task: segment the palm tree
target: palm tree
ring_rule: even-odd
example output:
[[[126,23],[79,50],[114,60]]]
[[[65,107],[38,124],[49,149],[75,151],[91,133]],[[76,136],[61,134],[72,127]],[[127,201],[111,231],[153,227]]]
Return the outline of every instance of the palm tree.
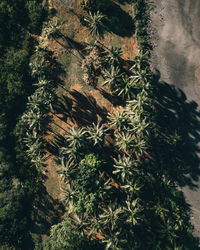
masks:
[[[136,199],[131,201],[126,201],[126,205],[127,205],[126,209],[127,213],[127,217],[126,222],[130,223],[135,226],[136,225],[142,220],[142,208],[138,205],[139,199]]]
[[[116,66],[120,65],[122,52],[121,48],[115,47],[112,46],[110,50],[108,50],[108,54],[106,56],[106,61],[107,61],[109,65],[113,65]]]
[[[87,139],[88,139],[92,141],[94,146],[97,145],[101,147],[104,145],[104,139],[106,130],[102,124],[101,127],[99,121],[97,124],[93,123],[91,127],[87,127],[87,131],[86,129],[87,135]]]
[[[60,150],[60,154],[63,155],[61,161],[61,166],[59,166],[59,170],[56,172],[60,174],[61,178],[64,182],[68,182],[77,171],[78,170],[77,165],[69,156],[69,151],[65,149],[67,148],[62,147]]]
[[[137,95],[136,99],[127,101],[127,107],[129,111],[129,115],[131,111],[132,113],[132,114],[141,117],[139,118],[144,118],[149,115],[149,111],[153,108],[151,108],[152,104],[152,100],[147,96],[141,94],[143,93],[141,93]]]
[[[98,11],[96,12],[98,13],[91,14],[93,13],[89,12],[89,16],[85,17],[84,20],[88,25],[88,28],[91,35],[95,38],[98,36],[102,35],[102,34],[105,29],[105,25],[104,27],[103,21],[106,17],[106,16]]]
[[[120,148],[120,150],[128,152],[126,151],[129,151],[132,147],[133,141],[133,137],[130,133],[126,132],[127,133],[123,132],[121,133],[117,133],[115,137],[116,139],[116,146]]]
[[[133,195],[134,195],[140,191],[143,186],[140,182],[140,180],[136,179],[135,181],[135,178],[131,180],[129,180],[128,179],[126,184],[121,186],[121,188],[127,191],[128,191],[127,200],[131,200]]]
[[[37,129],[33,129],[33,131],[31,133],[27,132],[26,133],[26,137],[25,135],[24,141],[27,146],[31,145],[34,141],[35,143],[36,138],[37,140],[39,136],[37,131],[35,130]]]
[[[44,29],[44,33],[47,38],[50,39],[52,38],[55,39],[59,36],[60,36],[59,26],[58,23],[57,19],[53,19],[55,20],[49,20],[49,21],[45,23],[44,27],[43,31]]]
[[[120,111],[115,109],[113,112],[108,114],[108,118],[109,122],[108,123],[111,128],[114,127],[120,132],[126,130],[127,130],[128,122],[129,124],[128,118],[125,113],[124,110],[122,110]]]
[[[130,81],[133,87],[137,89],[141,89],[143,88],[148,89],[150,88],[150,84],[149,83],[151,79],[151,73],[148,72],[148,69],[139,70],[134,68],[131,68],[132,71],[132,75],[130,77]]]
[[[30,111],[22,117],[24,118],[22,119],[26,119],[26,123],[29,124],[29,128],[33,129],[32,128],[32,126],[36,126],[36,127],[39,132],[41,129],[41,123],[44,125],[50,122],[50,117],[49,115],[47,120],[47,114],[48,112],[59,119],[59,120],[63,121],[58,115],[54,112],[52,105],[51,105],[55,98],[55,94],[52,92],[47,91],[42,87],[40,87],[40,88],[36,90],[34,94],[30,97],[28,99],[29,101],[27,105]],[[52,120],[53,124],[54,124],[61,129],[66,132],[68,131],[65,129]],[[64,122],[67,124],[69,122],[65,121]],[[38,124],[38,128],[36,125]]]
[[[143,53],[139,53],[139,55],[134,58],[134,63],[131,69],[137,70],[138,72],[144,70],[142,69],[147,69],[149,65],[148,61],[149,57],[148,52],[144,53],[143,55]]]
[[[74,149],[78,150],[82,148],[87,144],[86,139],[86,130],[83,128],[81,128],[73,126],[66,134],[65,137],[69,147]]]
[[[138,138],[144,138],[142,139],[148,138],[150,132],[151,126],[151,125],[147,120],[146,118],[142,119],[138,116],[134,116],[136,117],[130,117],[130,127],[131,127],[130,131],[136,134]]]
[[[34,84],[33,85],[40,89],[40,88],[44,88],[44,90],[49,91],[53,91],[51,90],[55,88],[52,83],[52,82],[48,80],[43,76],[44,77],[39,77],[38,80],[38,82]]]
[[[46,160],[44,156],[39,152],[37,156],[33,158],[32,156],[31,162],[33,162],[37,169],[41,169],[39,168],[44,167],[46,166],[45,162]]]
[[[138,103],[136,100],[129,101],[124,110],[125,114],[129,119],[128,118],[129,123],[127,127],[128,131],[133,132],[131,133],[137,134],[138,137],[145,138],[145,136],[149,136],[149,131],[151,127],[151,125],[149,121],[148,122],[148,117],[146,117],[146,110],[145,112],[142,106],[142,102],[140,98]]]
[[[123,234],[123,236],[119,235],[122,233],[120,231],[116,231],[118,232],[115,232],[110,235],[106,235],[106,239],[101,242],[106,243],[106,245],[105,250],[109,250],[110,249],[115,250],[119,250],[126,249],[126,247],[128,243],[128,242],[126,238],[125,239]]]
[[[72,170],[72,167],[76,167],[77,165],[80,161],[83,155],[83,154],[80,150],[80,148],[78,148],[66,146],[67,147],[61,147],[59,151],[61,158],[62,156],[61,161],[63,166],[70,167]]]
[[[112,65],[109,71],[107,70],[104,71],[104,76],[105,80],[103,84],[101,85],[104,86],[106,85],[109,86],[110,90],[112,91],[116,89],[116,87],[118,84],[121,78],[122,74],[121,75],[119,67],[115,67]]]
[[[43,76],[45,74],[46,68],[46,64],[45,59],[43,55],[44,54],[37,52],[39,53],[36,53],[32,59],[29,64],[31,71],[32,76]]]
[[[34,93],[34,94],[28,97],[28,101],[27,105],[29,108],[30,109],[38,109],[40,106],[42,102],[41,103],[40,93]]]
[[[116,92],[118,96],[122,97],[123,100],[127,100],[125,99],[131,100],[134,96],[133,87],[131,82],[128,76],[126,75],[122,75],[122,77],[116,86],[115,91]]]
[[[107,208],[103,208],[103,213],[102,213],[99,215],[100,223],[106,227],[110,227],[112,231],[113,230],[116,229],[117,225],[121,220],[122,222],[122,218],[120,218],[124,211],[123,211],[122,207],[120,207],[116,208],[116,204],[112,203],[114,204],[109,204]]]
[[[44,126],[46,119],[45,120],[45,115],[41,113],[40,108],[36,106],[34,110],[32,109],[31,109],[24,113],[24,115],[22,117],[23,123],[27,125],[28,125],[29,129],[33,131],[35,128],[35,131],[41,131],[42,126]]]
[[[116,169],[113,172],[113,174],[120,175],[120,177],[123,183],[128,180],[133,176],[134,172],[137,172],[137,168],[134,168],[137,166],[137,162],[132,159],[131,158],[131,157],[123,155],[122,158],[119,154],[117,159],[114,158],[114,163],[113,167]]]
[[[34,98],[30,98],[30,100],[32,103],[33,104],[30,103],[29,106],[34,105],[36,105],[33,103],[37,103],[37,97],[39,96],[39,99],[41,99],[38,105],[34,106],[34,110],[33,108],[29,108],[23,115],[21,119],[22,119],[23,124],[27,127],[28,131],[34,131],[40,134],[42,130],[43,131],[45,126],[50,122],[50,116],[47,116],[47,112],[49,112],[51,113],[61,120],[61,118],[54,113],[54,112],[50,110],[51,105],[47,102],[50,102],[52,96],[47,94],[46,97],[47,98],[43,100],[39,95],[35,95]],[[52,121],[53,123],[54,124],[61,129],[66,133],[68,132],[68,131],[54,121]],[[42,104],[43,106],[43,107],[41,106]]]
[[[27,151],[26,151],[28,155],[31,159],[36,159],[38,156],[39,155],[41,154],[43,147],[43,140],[42,142],[40,137],[38,138],[31,144],[27,145],[28,147]]]
[[[146,153],[147,148],[148,148],[147,144],[147,140],[142,139],[138,137],[135,137],[135,138],[132,144],[131,145],[131,150],[137,157],[143,155],[145,153]]]

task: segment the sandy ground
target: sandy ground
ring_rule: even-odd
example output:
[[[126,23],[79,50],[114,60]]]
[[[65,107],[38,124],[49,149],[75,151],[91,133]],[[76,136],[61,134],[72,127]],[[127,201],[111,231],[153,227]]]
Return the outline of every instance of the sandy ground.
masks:
[[[200,105],[200,0],[153,0],[155,6],[151,13],[151,25],[152,40],[154,48],[152,54],[152,62],[153,68],[160,71],[160,77],[159,82],[164,82],[170,85],[174,85],[178,89],[182,90],[186,98],[186,102],[196,104],[198,112]],[[200,181],[197,177],[194,183],[198,186],[193,191],[186,185],[182,189],[184,192],[187,202],[191,205],[192,211],[192,215],[191,219],[195,227],[195,234],[200,237]],[[199,134],[198,133],[195,140],[198,140],[197,145],[200,146]]]

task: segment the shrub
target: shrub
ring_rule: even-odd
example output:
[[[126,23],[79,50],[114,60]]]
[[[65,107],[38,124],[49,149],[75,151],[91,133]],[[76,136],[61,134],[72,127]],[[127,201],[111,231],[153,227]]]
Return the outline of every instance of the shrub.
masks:
[[[83,237],[80,233],[76,231],[76,228],[73,228],[69,220],[68,219],[64,219],[62,222],[56,225],[52,226],[50,234],[50,237],[43,241],[41,245],[36,246],[35,250],[46,250],[53,249],[51,250],[61,249],[65,249],[72,250],[81,249],[81,246],[83,241]]]
[[[80,163],[79,168],[80,166],[80,172],[75,181],[75,189],[81,192],[89,193],[92,192],[98,188],[99,181],[98,180],[98,172],[97,170],[101,167],[102,163],[102,161],[100,160],[98,155],[93,154],[89,154],[85,156],[85,157]]]

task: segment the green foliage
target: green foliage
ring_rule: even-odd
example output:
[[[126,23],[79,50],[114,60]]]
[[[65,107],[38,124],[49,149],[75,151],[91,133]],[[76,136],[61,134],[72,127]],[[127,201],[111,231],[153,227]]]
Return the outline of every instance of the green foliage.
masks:
[[[106,61],[109,62],[107,63],[115,66],[119,66],[121,62],[122,51],[121,48],[115,47],[112,46],[110,50],[109,50],[107,55],[106,56]]]
[[[149,39],[149,35],[147,31],[148,24],[149,20],[149,8],[150,4],[147,4],[145,0],[132,0],[132,4],[134,13],[134,19],[136,28],[136,32],[137,38],[139,42],[140,46],[140,51],[141,53],[148,52],[152,48]]]
[[[74,208],[71,210],[79,214],[82,213],[92,214],[96,213],[97,205],[97,200],[98,202],[97,195],[98,194],[90,193],[85,193],[82,191],[83,192],[79,193],[77,201],[74,204]]]
[[[19,45],[22,41],[22,30],[27,29],[33,32],[40,32],[41,24],[44,17],[44,10],[40,0],[29,1],[23,0],[13,1],[15,0],[1,0],[0,11],[0,44],[1,48],[6,48],[14,45],[15,46]]]
[[[97,145],[101,147],[104,145],[104,141],[105,133],[106,132],[104,127],[102,124],[100,127],[100,123],[97,123],[97,125],[93,123],[92,126],[87,128],[87,135],[88,133],[87,139],[92,142],[93,147],[94,146]]]
[[[155,149],[153,143],[154,131],[157,131],[157,140],[161,132],[155,129],[154,116],[154,104],[152,96],[153,90],[152,74],[148,62],[148,37],[146,32],[148,16],[145,0],[134,1],[136,28],[140,43],[140,55],[134,59],[133,64],[128,73],[121,67],[121,53],[119,49],[112,48],[106,58],[107,62],[104,72],[104,81],[103,86],[108,86],[113,93],[121,97],[124,102],[124,107],[114,110],[112,114],[108,114],[108,122],[105,126],[110,126],[110,130],[107,130],[107,136],[114,140],[108,145],[103,142],[103,132],[99,124],[86,128],[77,128],[77,131],[70,131],[69,135],[73,134],[63,151],[68,155],[71,149],[76,148],[73,152],[76,159],[75,164],[71,161],[67,161],[62,170],[65,171],[65,180],[64,197],[71,225],[82,233],[89,246],[93,240],[98,241],[102,249],[174,249],[178,248],[189,249],[197,249],[196,241],[191,237],[192,227],[189,220],[189,210],[181,193],[176,188],[175,182],[170,179],[159,156],[153,158]],[[168,143],[174,147],[180,145],[181,139],[176,133],[168,137]],[[87,4],[86,9],[92,7],[93,1],[81,1]],[[78,223],[74,224],[74,218],[78,218]],[[102,142],[101,152],[98,151]],[[92,143],[96,147],[91,147]]]
[[[28,27],[27,27],[30,32],[39,34],[41,31],[42,22],[43,22],[46,15],[44,8],[42,8],[40,1],[36,0],[26,1],[25,7],[28,12],[28,23],[29,21]]]
[[[52,226],[51,230],[50,235],[47,239],[43,241],[41,245],[36,246],[35,250],[47,250],[51,249],[54,250],[63,249],[67,249],[72,250],[81,249],[83,245],[84,239],[83,235],[73,227],[68,219],[64,219],[62,222],[56,225]]]
[[[101,167],[102,163],[102,161],[100,160],[98,155],[93,154],[90,154],[86,155],[84,159],[80,162],[80,168],[84,167],[82,166],[87,166],[95,169],[99,169]]]
[[[82,192],[89,193],[94,192],[94,190],[98,189],[99,182],[98,177],[98,170],[102,165],[102,161],[100,160],[98,155],[93,154],[89,154],[85,156],[83,160],[81,160],[79,166],[80,172],[78,176],[76,177],[75,182],[75,189],[80,191]]]
[[[1,192],[0,199],[0,240],[1,244],[7,244],[11,247],[12,246],[20,246],[23,242],[27,235],[27,216],[28,210],[24,210],[24,207],[29,208],[27,207],[28,199],[25,189],[19,179],[12,176],[13,174],[13,167],[12,163],[1,158],[0,171],[0,194]]]
[[[116,88],[116,87],[119,83],[121,79],[122,75],[122,74],[118,66],[116,67],[115,68],[112,64],[111,67],[109,70],[105,70],[104,75],[105,80],[103,84],[103,86],[110,86],[108,87],[112,90],[111,91],[115,92]]]
[[[89,11],[89,16],[85,17],[85,19],[84,19],[88,26],[89,31],[91,35],[95,38],[100,36],[102,36],[103,32],[105,31],[105,27],[103,21],[105,20],[106,16],[98,11],[97,12],[93,14],[90,12]]]
[[[35,182],[38,177],[35,170],[32,168],[32,164],[25,154],[27,149],[23,141],[24,136],[26,132],[19,120],[20,117],[25,108],[27,98],[33,90],[33,80],[29,73],[29,63],[32,52],[33,40],[29,32],[37,33],[40,31],[44,10],[40,1],[30,1],[20,0],[16,1],[10,0],[2,0],[0,3],[0,47],[1,51],[0,68],[0,108],[1,112],[0,121],[1,132],[0,133],[0,160],[1,164],[0,185],[0,248],[8,245],[8,249],[17,248],[21,248],[25,246],[25,241],[29,238],[30,228],[30,214],[32,203],[34,199],[33,194],[37,189]]]
[[[43,28],[45,36],[49,39],[53,38],[54,39],[55,39],[60,36],[59,27],[57,19],[53,19],[48,21],[44,24],[44,30]]]

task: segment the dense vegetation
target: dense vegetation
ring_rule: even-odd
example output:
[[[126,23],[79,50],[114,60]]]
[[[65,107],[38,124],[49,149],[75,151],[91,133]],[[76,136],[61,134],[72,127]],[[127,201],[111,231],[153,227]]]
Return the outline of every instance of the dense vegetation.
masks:
[[[25,245],[29,237],[30,216],[32,204],[31,200],[34,200],[34,192],[38,192],[33,187],[38,177],[35,168],[31,167],[30,161],[25,154],[24,148],[20,142],[24,139],[24,134],[20,134],[16,129],[20,116],[24,110],[27,98],[33,90],[33,80],[29,72],[29,63],[32,51],[34,41],[32,35],[39,35],[42,22],[45,13],[40,1],[34,0],[27,1],[23,0],[14,1],[2,0],[0,4],[0,48],[1,52],[0,61],[0,125],[1,129],[0,134],[0,194],[0,241],[2,249],[13,246],[18,247]]]

